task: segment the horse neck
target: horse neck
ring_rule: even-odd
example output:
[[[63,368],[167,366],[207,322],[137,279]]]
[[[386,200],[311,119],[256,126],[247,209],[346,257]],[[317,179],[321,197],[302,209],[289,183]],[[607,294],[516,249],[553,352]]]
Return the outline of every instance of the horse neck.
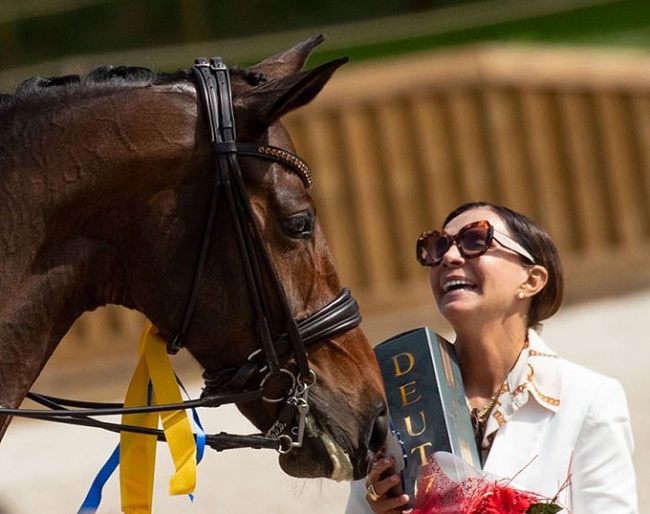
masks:
[[[107,303],[129,304],[126,289],[128,258],[122,251],[128,247],[132,221],[145,214],[151,198],[182,180],[193,164],[187,156],[194,156],[196,112],[194,99],[183,93],[154,94],[136,90],[95,97],[68,98],[15,114],[12,127],[3,128],[0,134],[0,262],[3,271],[0,281],[3,290],[0,311],[0,402],[15,403],[33,382],[59,341],[81,313]],[[6,384],[14,383],[16,393],[6,398]]]

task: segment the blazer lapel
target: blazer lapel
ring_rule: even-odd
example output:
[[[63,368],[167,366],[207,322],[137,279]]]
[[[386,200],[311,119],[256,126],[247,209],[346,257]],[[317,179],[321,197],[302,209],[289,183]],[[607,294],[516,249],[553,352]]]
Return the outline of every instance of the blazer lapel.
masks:
[[[517,411],[516,415],[498,430],[484,466],[484,471],[507,479],[514,479],[518,483],[523,483],[520,479],[528,474],[525,470],[535,467],[535,457],[540,454],[540,449],[546,439],[546,431],[554,414],[552,411],[542,407],[534,401],[529,401]]]

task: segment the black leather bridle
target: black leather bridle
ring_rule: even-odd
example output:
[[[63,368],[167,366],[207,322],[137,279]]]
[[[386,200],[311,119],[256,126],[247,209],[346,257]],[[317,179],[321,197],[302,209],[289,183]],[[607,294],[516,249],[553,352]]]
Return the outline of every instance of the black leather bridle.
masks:
[[[239,155],[250,156],[278,162],[297,174],[307,188],[311,186],[311,173],[305,162],[294,154],[278,147],[237,142],[229,71],[220,58],[198,58],[192,70],[197,89],[208,116],[215,159],[214,182],[207,221],[191,290],[180,330],[168,344],[168,352],[174,354],[181,348],[192,318],[213,233],[218,201],[224,194],[233,219],[238,246],[255,312],[255,327],[262,345],[241,366],[204,373],[205,386],[201,398],[176,404],[125,408],[120,404],[83,402],[30,393],[26,396],[51,410],[0,408],[0,414],[26,417],[101,428],[115,432],[128,431],[155,435],[164,441],[163,431],[102,421],[92,418],[99,416],[178,410],[199,407],[215,407],[231,403],[241,403],[259,400],[282,404],[276,421],[265,433],[246,436],[221,433],[206,436],[206,444],[219,451],[234,448],[273,448],[283,454],[302,444],[306,416],[309,410],[308,394],[317,377],[309,365],[307,347],[358,326],[361,320],[358,305],[346,288],[332,301],[305,319],[297,321],[293,318],[284,290],[265,247],[246,192],[239,163]],[[271,308],[265,293],[264,276],[269,280],[286,325],[282,334],[274,331],[271,320]],[[268,398],[264,391],[267,380],[281,376],[290,378],[291,385],[282,397]],[[297,373],[281,366],[293,356]]]

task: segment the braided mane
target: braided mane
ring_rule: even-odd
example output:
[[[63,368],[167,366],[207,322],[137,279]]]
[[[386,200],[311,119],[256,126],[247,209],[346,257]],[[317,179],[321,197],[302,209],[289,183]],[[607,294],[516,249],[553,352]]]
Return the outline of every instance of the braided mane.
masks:
[[[108,89],[119,89],[127,87],[141,87],[151,85],[167,85],[190,80],[190,73],[187,69],[171,73],[157,72],[145,67],[104,65],[94,69],[86,75],[69,75],[45,78],[41,77],[35,77],[27,79],[18,85],[14,94],[0,94],[0,110],[11,108],[20,102],[40,98],[55,98],[60,95],[95,90],[104,92]],[[249,85],[256,85],[266,80],[262,75],[249,72],[244,69],[235,67],[231,70],[231,74],[240,75]]]

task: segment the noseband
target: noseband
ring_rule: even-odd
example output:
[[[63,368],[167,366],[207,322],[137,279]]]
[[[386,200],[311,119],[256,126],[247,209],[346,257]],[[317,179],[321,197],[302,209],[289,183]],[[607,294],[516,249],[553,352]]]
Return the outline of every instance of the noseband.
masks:
[[[306,416],[309,410],[308,394],[317,377],[309,365],[307,349],[317,343],[359,326],[361,319],[357,303],[346,288],[333,300],[300,322],[294,319],[285,293],[265,246],[245,190],[239,160],[240,155],[270,160],[282,164],[300,177],[307,189],[311,186],[311,173],[306,163],[293,153],[278,147],[237,142],[229,72],[220,58],[196,59],[192,72],[208,117],[215,160],[214,182],[207,221],[191,290],[179,332],[168,344],[168,352],[175,355],[182,346],[193,316],[214,227],[218,201],[225,196],[234,224],[237,242],[255,312],[255,329],[260,339],[261,345],[241,366],[203,373],[205,384],[201,398],[176,404],[125,408],[119,404],[82,402],[29,393],[28,397],[52,410],[11,409],[0,407],[0,414],[19,416],[101,428],[114,432],[129,431],[156,435],[162,441],[165,435],[160,431],[95,420],[93,416],[169,411],[201,407],[214,407],[231,403],[241,403],[259,400],[281,404],[277,421],[263,434],[246,436],[221,433],[206,436],[206,444],[219,451],[234,448],[272,448],[284,454],[302,443]],[[268,277],[285,323],[284,332],[278,333],[272,328],[270,304],[265,293],[263,276]],[[291,385],[282,397],[266,398],[264,388],[268,379],[290,376]],[[297,373],[281,367],[291,356],[295,361]]]

